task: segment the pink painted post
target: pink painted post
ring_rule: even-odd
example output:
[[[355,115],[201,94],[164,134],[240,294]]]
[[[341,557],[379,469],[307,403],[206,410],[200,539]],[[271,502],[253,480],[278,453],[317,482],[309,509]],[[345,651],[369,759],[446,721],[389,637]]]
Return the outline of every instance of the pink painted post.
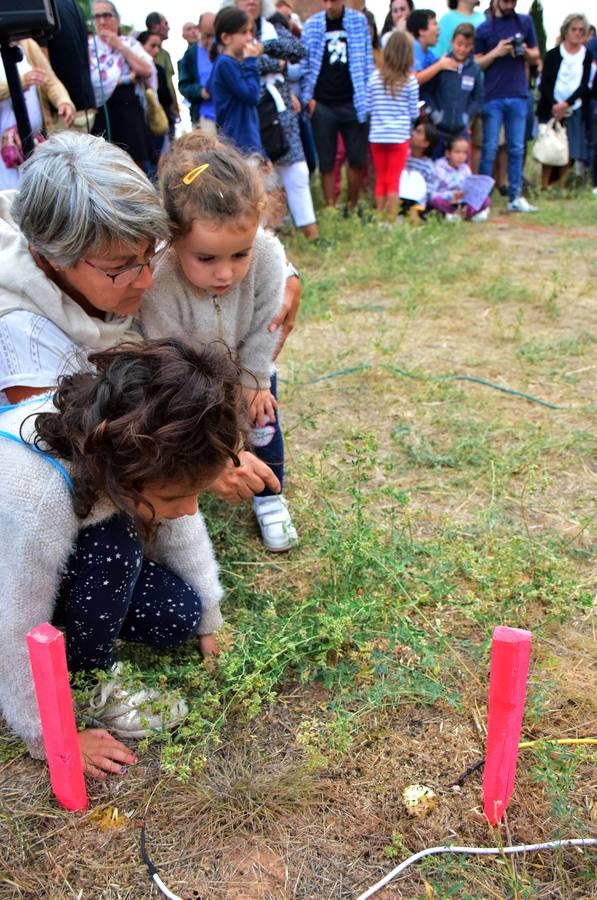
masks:
[[[88,802],[67,669],[64,638],[61,632],[47,622],[30,631],[26,636],[42,728],[44,744],[53,792],[61,805],[70,810],[79,810],[87,808]]]
[[[483,810],[490,824],[495,825],[501,820],[513,792],[518,755],[518,746],[524,710],[527,678],[530,658],[532,633],[528,631],[499,625],[493,632],[488,705],[488,726],[486,756],[483,781]]]

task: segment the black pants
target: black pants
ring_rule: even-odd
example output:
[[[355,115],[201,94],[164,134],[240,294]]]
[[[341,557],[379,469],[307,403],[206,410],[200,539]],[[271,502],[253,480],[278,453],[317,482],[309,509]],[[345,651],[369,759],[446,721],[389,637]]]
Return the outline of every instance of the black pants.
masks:
[[[69,671],[109,668],[113,661],[114,644],[118,638],[159,647],[179,645],[193,633],[201,618],[201,600],[194,590],[170,571],[143,557],[143,544],[131,519],[121,514],[99,524],[81,530],[66,567],[61,584],[54,620],[65,627]]]

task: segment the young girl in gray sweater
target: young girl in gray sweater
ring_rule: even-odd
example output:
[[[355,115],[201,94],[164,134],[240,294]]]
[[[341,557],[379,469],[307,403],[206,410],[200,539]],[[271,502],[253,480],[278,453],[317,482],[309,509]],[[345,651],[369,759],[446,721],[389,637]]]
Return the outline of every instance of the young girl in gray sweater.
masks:
[[[249,439],[255,454],[270,466],[282,485],[284,458],[283,441],[277,414],[276,383],[273,362],[278,337],[267,328],[282,304],[286,278],[284,250],[276,237],[258,225],[266,203],[258,171],[247,164],[235,149],[194,131],[176,142],[161,172],[163,202],[170,219],[173,238],[172,247],[156,268],[152,288],[146,292],[140,315],[142,333],[150,338],[162,335],[183,336],[193,342],[217,342],[232,351],[244,371],[241,378],[251,424]],[[265,546],[272,552],[288,551],[297,538],[283,494],[266,489],[252,501]]]

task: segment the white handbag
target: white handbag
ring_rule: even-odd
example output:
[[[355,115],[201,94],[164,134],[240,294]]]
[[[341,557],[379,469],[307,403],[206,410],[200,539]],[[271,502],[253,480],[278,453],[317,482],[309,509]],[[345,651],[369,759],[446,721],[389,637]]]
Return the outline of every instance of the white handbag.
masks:
[[[552,118],[546,124],[539,124],[538,135],[532,153],[533,158],[542,164],[548,166],[566,166],[569,161],[569,149],[567,132],[564,125]]]

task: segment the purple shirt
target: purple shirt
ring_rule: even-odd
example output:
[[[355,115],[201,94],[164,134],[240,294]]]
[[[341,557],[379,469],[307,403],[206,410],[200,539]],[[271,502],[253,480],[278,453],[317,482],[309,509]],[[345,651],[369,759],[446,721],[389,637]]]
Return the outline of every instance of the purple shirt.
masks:
[[[485,101],[508,98],[526,98],[528,94],[528,85],[524,57],[513,57],[508,54],[495,60],[484,71],[484,85]],[[519,33],[527,47],[532,48],[538,46],[533,21],[529,16],[521,14],[513,14],[508,16],[496,17],[489,15],[485,21],[477,28],[475,38],[475,54],[486,54],[495,48],[501,39],[510,38]]]

